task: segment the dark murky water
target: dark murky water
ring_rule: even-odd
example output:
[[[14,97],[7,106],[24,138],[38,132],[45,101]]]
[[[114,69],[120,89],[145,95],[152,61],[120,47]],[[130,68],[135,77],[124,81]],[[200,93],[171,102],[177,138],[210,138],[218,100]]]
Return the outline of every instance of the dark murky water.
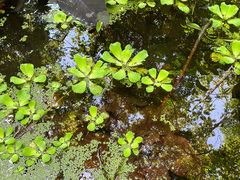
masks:
[[[85,145],[93,139],[106,143],[111,136],[114,131],[119,135],[123,134],[130,130],[138,136],[142,136],[144,140],[140,148],[140,155],[130,157],[128,161],[137,167],[134,172],[129,174],[128,178],[147,179],[165,178],[170,179],[184,179],[191,172],[196,176],[202,172],[202,157],[195,154],[207,149],[202,147],[207,147],[206,140],[209,144],[213,144],[213,148],[218,148],[223,141],[217,138],[222,135],[219,130],[215,130],[215,136],[210,135],[205,126],[204,119],[209,119],[210,124],[214,118],[219,121],[224,110],[224,101],[229,100],[230,93],[222,99],[213,94],[203,109],[199,108],[194,111],[190,112],[195,102],[203,97],[213,84],[207,81],[207,74],[213,80],[222,76],[227,68],[211,61],[208,40],[204,37],[200,43],[190,63],[184,76],[164,107],[159,106],[167,93],[162,90],[156,90],[150,94],[145,91],[145,86],[139,89],[135,85],[129,88],[113,80],[111,88],[96,98],[89,94],[78,95],[72,93],[61,101],[56,109],[52,109],[49,113],[47,119],[55,123],[50,137],[63,136],[66,131],[71,131],[76,137],[78,133],[83,132],[83,138],[78,145]],[[123,47],[129,44],[138,52],[144,49],[148,51],[149,56],[143,66],[147,69],[153,68],[171,70],[176,71],[170,76],[174,81],[184,65],[198,36],[198,32],[186,33],[181,25],[185,24],[186,15],[170,7],[164,7],[150,11],[141,10],[137,12],[129,11],[118,21],[103,27],[104,30],[99,33],[90,28],[83,27],[73,28],[70,32],[59,29],[55,30],[46,30],[47,23],[43,15],[51,16],[52,6],[48,6],[26,2],[20,11],[10,13],[6,22],[0,30],[0,37],[7,36],[0,44],[1,60],[0,69],[2,74],[6,75],[7,80],[18,71],[21,63],[33,63],[35,67],[45,66],[49,67],[58,62],[63,70],[74,65],[73,56],[78,53],[90,56],[95,61],[99,60],[103,52],[108,49],[110,43],[119,41]],[[87,123],[82,120],[93,104],[109,114],[109,118],[106,120],[104,128],[94,133],[87,131]],[[199,3],[195,10],[201,9],[200,13],[195,11],[193,18],[204,25],[209,12]],[[85,163],[86,169],[99,168],[97,157],[95,153],[92,159]],[[164,116],[175,128],[174,132],[170,130],[169,124],[159,120]],[[27,34],[27,40],[23,42],[18,41]],[[62,96],[61,92],[54,97],[58,99]],[[22,29],[22,25],[27,23],[28,28]],[[217,104],[214,110],[208,109]],[[98,151],[103,151],[104,147]],[[65,125],[60,126],[61,122]],[[204,60],[204,66],[201,65]],[[157,121],[153,121],[156,117]]]

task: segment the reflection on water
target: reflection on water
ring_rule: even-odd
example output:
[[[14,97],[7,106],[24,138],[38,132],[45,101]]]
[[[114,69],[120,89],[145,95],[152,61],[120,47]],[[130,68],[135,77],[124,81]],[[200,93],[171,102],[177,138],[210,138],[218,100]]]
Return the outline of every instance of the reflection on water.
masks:
[[[209,60],[209,47],[207,43],[201,42],[183,78],[164,108],[159,107],[166,94],[163,90],[157,90],[150,94],[146,93],[144,85],[139,89],[135,85],[127,88],[118,82],[112,81],[112,86],[104,91],[103,95],[96,98],[87,93],[80,95],[71,94],[63,99],[56,108],[50,111],[47,120],[55,123],[51,126],[53,134],[47,134],[51,137],[62,137],[66,131],[72,131],[75,137],[82,131],[82,136],[71,150],[76,153],[75,147],[80,146],[84,147],[93,140],[98,140],[103,146],[96,146],[87,160],[75,168],[72,173],[81,169],[85,173],[80,177],[89,179],[93,175],[92,170],[101,172],[107,178],[109,171],[103,169],[105,164],[109,165],[111,156],[106,155],[110,150],[105,143],[111,139],[117,141],[116,137],[111,135],[115,132],[120,138],[128,131],[134,132],[136,137],[140,135],[144,139],[140,147],[140,154],[136,156],[130,156],[128,163],[134,165],[133,172],[126,174],[126,178],[149,179],[182,179],[191,176],[200,178],[204,175],[202,158],[199,154],[212,149],[207,144],[213,144],[216,149],[223,143],[216,138],[208,138],[212,136],[208,129],[213,126],[214,118],[218,122],[221,118],[224,108],[223,98],[219,98],[213,103],[209,101],[203,102],[204,109],[200,107],[190,114],[194,101],[201,99],[206,93],[206,89],[212,88],[210,83],[205,79],[206,75],[220,78],[211,71],[219,66]],[[39,6],[26,3],[23,11],[19,11],[19,13],[11,12],[5,25],[0,31],[1,38],[6,35],[6,39],[2,40],[0,45],[1,59],[0,73],[7,75],[7,80],[18,71],[20,63],[32,63],[37,67],[43,65],[49,67],[58,62],[63,70],[74,65],[73,56],[77,53],[92,57],[95,62],[100,59],[102,53],[109,48],[110,43],[118,41],[124,46],[128,44],[135,48],[137,52],[147,49],[149,56],[143,67],[147,69],[153,68],[173,70],[171,77],[175,80],[179,72],[183,67],[185,62],[198,35],[198,32],[190,33],[185,33],[181,25],[185,23],[185,16],[177,11],[169,9],[154,11],[127,12],[121,20],[109,25],[104,26],[104,31],[90,33],[86,27],[74,27],[70,30],[55,29],[54,33],[44,28],[49,24],[41,17],[45,14],[52,16],[49,6],[45,6],[45,11],[40,11]],[[104,1],[62,1],[58,2],[61,9],[68,12],[75,17],[79,17],[81,21],[93,25],[100,19],[98,15],[106,10]],[[97,106],[101,112],[107,112],[109,116],[105,123],[104,128],[96,132],[88,132],[86,128],[88,124],[83,118],[88,114],[88,108],[93,105]],[[202,75],[199,69],[201,60],[205,60],[207,65]],[[27,40],[21,43],[20,39],[27,34]],[[116,171],[111,177],[120,178]],[[77,157],[72,157],[69,161],[74,162]],[[221,135],[218,129],[215,137]],[[66,176],[61,172],[60,179]],[[27,29],[21,27],[27,23]],[[65,35],[63,39],[59,40],[63,33]],[[64,96],[60,92],[56,97]],[[211,107],[217,104],[215,110]],[[117,154],[119,157],[123,159],[122,155]],[[229,100],[229,95],[224,99]],[[62,81],[68,81],[64,77]],[[213,96],[211,100],[217,96]]]

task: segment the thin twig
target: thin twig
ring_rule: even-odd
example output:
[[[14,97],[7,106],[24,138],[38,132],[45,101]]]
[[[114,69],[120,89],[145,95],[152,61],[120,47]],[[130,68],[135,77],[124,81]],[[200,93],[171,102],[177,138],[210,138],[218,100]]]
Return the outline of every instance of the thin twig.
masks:
[[[232,73],[233,73],[233,69],[231,66],[226,73],[217,83],[207,94],[207,95],[196,104],[191,111],[192,112],[201,102],[205,101],[207,97],[213,93],[215,89],[219,87],[219,86],[224,80],[225,79]]]
[[[213,130],[221,125],[223,125],[230,117],[234,115],[236,111],[240,108],[240,105],[238,106],[226,117],[216,124],[211,128],[210,127],[209,132],[212,132]]]
[[[182,77],[185,72],[188,65],[197,47],[200,41],[200,40],[205,32],[207,28],[208,28],[212,25],[212,21],[209,21],[202,29],[202,30],[199,35],[197,40],[196,41],[192,50],[186,63],[184,66],[182,71],[178,79],[175,83],[172,90],[170,91],[161,104],[160,107],[164,107],[163,106],[168,98],[179,83]]]

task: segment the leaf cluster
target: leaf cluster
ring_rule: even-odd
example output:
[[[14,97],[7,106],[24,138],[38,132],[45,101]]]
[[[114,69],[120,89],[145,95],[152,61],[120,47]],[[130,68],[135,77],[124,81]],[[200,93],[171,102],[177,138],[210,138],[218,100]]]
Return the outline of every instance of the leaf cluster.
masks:
[[[131,154],[131,152],[132,150],[134,154],[137,155],[139,154],[139,149],[138,151],[139,145],[142,141],[143,140],[142,137],[136,137],[134,140],[134,133],[132,131],[128,131],[126,135],[125,134],[125,138],[120,138],[118,139],[118,143],[123,146],[124,150],[124,157],[128,158]]]
[[[104,112],[100,114],[97,113],[97,108],[96,106],[92,106],[89,108],[90,116],[89,115],[86,119],[90,121],[89,125],[87,127],[88,130],[91,131],[97,130],[98,128],[102,127],[101,124],[105,121],[103,120],[109,117],[107,113]]]
[[[76,23],[77,25],[81,25],[82,23],[76,20],[71,20],[73,19],[72,16],[67,17],[67,15],[63,12],[59,10],[58,10],[56,14],[54,16],[54,20],[57,24],[61,24],[61,28],[63,29],[67,29],[68,25],[72,22]]]
[[[232,24],[239,28],[240,24],[240,18],[233,18],[234,15],[236,15],[239,9],[236,5],[228,5],[224,2],[222,2],[220,6],[218,5],[214,5],[207,8],[216,15],[214,17],[209,20],[213,20],[213,24],[212,26],[216,28],[220,27],[224,25],[227,27],[227,24]]]
[[[97,61],[96,65],[92,62],[92,58],[87,58],[86,56],[82,57],[78,54],[77,53],[74,57],[74,59],[77,65],[77,68],[73,67],[70,69],[68,69],[68,70],[72,76],[73,75],[78,78],[77,79],[78,82],[76,84],[72,85],[72,90],[76,93],[84,93],[88,87],[91,93],[96,96],[100,95],[102,93],[103,89],[101,86],[94,82],[98,81],[102,81],[102,79],[105,75],[109,73],[109,68],[108,68],[106,63],[104,63],[101,61]]]
[[[215,52],[211,55],[212,60],[216,62],[219,61],[219,63],[224,64],[234,64],[235,69],[234,70],[237,75],[239,75],[240,73],[240,61],[239,63],[240,57],[240,41],[235,40],[230,44],[230,48],[228,48],[225,46],[221,46],[217,48]]]

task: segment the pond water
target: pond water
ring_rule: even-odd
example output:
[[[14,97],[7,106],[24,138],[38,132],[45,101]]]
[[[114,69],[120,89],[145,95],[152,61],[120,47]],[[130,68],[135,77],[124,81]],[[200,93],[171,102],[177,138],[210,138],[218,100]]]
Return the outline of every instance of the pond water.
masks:
[[[5,3],[3,7],[7,12],[0,17],[9,14],[5,23],[0,28],[0,71],[5,76],[5,81],[10,84],[10,76],[16,76],[20,70],[20,65],[24,63],[32,63],[35,68],[46,67],[41,73],[46,74],[48,83],[54,81],[62,84],[58,91],[54,91],[45,82],[45,86],[36,85],[30,93],[47,113],[38,121],[30,122],[24,126],[12,117],[7,117],[2,120],[0,126],[5,128],[12,126],[16,132],[14,136],[26,146],[34,142],[35,137],[40,136],[46,139],[47,145],[63,136],[68,132],[72,132],[73,136],[67,149],[63,150],[59,149],[56,154],[52,155],[51,161],[44,163],[33,158],[35,163],[26,167],[24,158],[19,160],[19,164],[4,160],[0,161],[1,176],[5,179],[124,179],[208,179],[212,178],[205,169],[210,166],[207,162],[211,153],[219,150],[225,143],[226,130],[222,133],[219,127],[211,129],[231,112],[230,102],[235,101],[232,97],[231,92],[236,80],[236,76],[230,76],[204,101],[194,109],[193,108],[224,75],[229,67],[212,61],[210,56],[212,52],[210,40],[205,36],[201,40],[193,57],[183,77],[163,106],[160,105],[168,93],[161,88],[157,88],[151,93],[146,92],[146,85],[126,82],[118,81],[111,78],[106,79],[107,83],[102,94],[96,97],[88,91],[81,94],[74,93],[71,88],[72,77],[67,69],[77,66],[74,60],[74,54],[91,57],[95,63],[99,60],[105,51],[109,51],[110,43],[120,42],[123,49],[129,43],[134,49],[135,54],[143,50],[148,51],[148,56],[141,67],[145,69],[155,68],[159,71],[164,69],[170,72],[170,76],[173,85],[179,76],[198,37],[199,31],[191,29],[186,26],[186,18],[202,25],[206,24],[211,15],[204,2],[195,3],[194,11],[187,15],[173,6],[162,6],[158,2],[156,8],[133,9],[125,12],[109,24],[107,10],[104,0],[95,5],[93,1],[70,1],[76,4],[67,10],[62,9],[66,14],[72,15],[84,24],[78,25],[70,25],[65,29],[53,22],[53,18],[59,8],[64,8],[61,0],[58,5],[54,4],[41,3],[34,1],[25,1],[19,10],[11,10],[11,4]],[[129,158],[124,158],[121,146],[117,143],[119,138],[123,138],[128,131],[134,132],[136,137],[141,136],[144,140],[139,146],[139,156],[132,153]],[[92,132],[87,129],[89,122],[85,120],[88,115],[90,106],[96,106],[99,112],[107,112],[108,118],[104,120],[104,126]],[[96,31],[95,25],[99,19],[94,15],[95,19],[83,19],[84,14],[94,14],[100,13],[105,22],[99,32]],[[6,168],[13,170],[20,166],[25,166],[23,173],[5,173]],[[236,120],[236,115],[228,119]],[[83,10],[83,14],[75,12]]]

